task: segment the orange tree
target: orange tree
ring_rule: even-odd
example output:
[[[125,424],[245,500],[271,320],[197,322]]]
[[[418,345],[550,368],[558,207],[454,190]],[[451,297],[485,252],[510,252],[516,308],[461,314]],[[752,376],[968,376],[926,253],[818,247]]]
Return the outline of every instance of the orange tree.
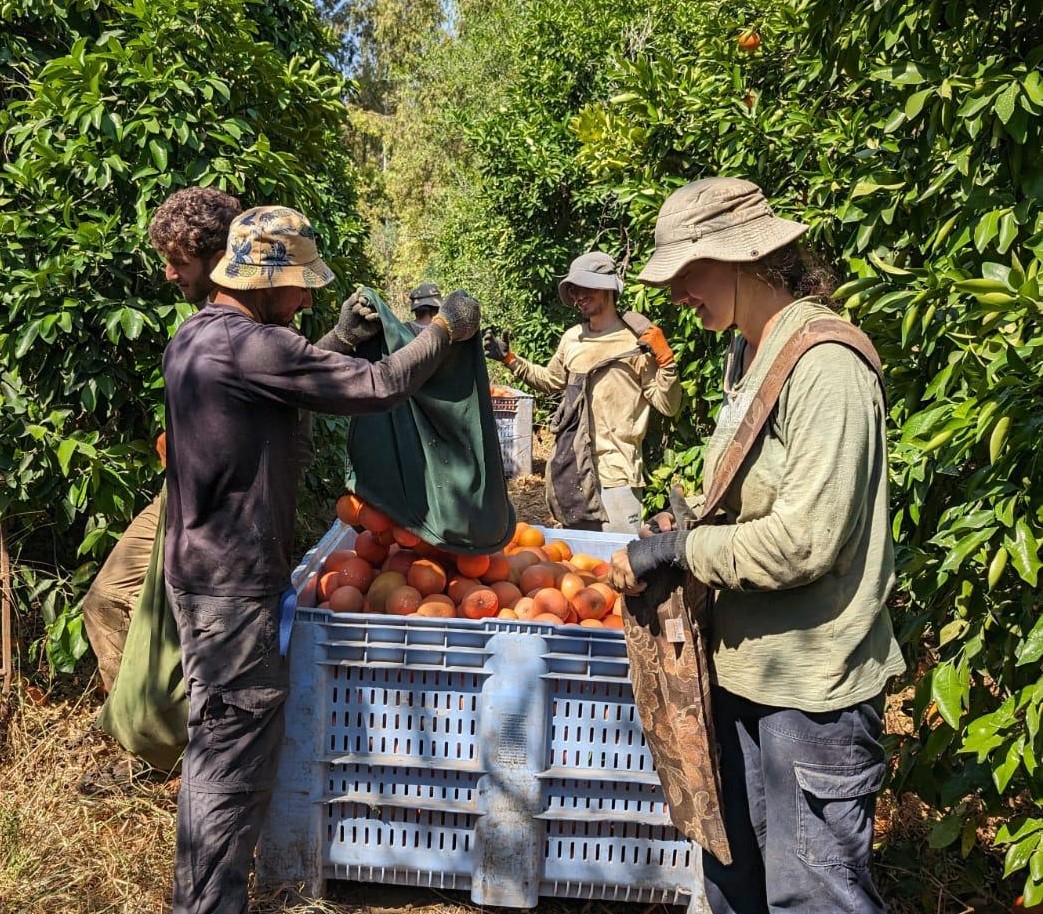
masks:
[[[153,209],[173,190],[190,184],[213,185],[237,194],[246,206],[275,201],[300,207],[314,219],[328,257],[346,280],[360,275],[361,227],[354,211],[354,171],[343,150],[345,82],[325,62],[330,41],[308,0],[219,4],[193,0],[6,0],[0,4],[0,233],[0,268],[5,278],[0,295],[0,513],[14,551],[16,600],[24,613],[42,612],[47,626],[46,651],[53,668],[69,670],[86,647],[75,607],[100,558],[158,481],[150,443],[162,424],[161,355],[168,337],[190,309],[162,280],[161,263],[148,244],[146,227]],[[329,451],[311,472],[311,488],[321,488],[341,464]]]
[[[531,262],[559,257],[563,223],[592,242],[599,236],[591,212],[632,242],[635,266],[650,253],[654,216],[669,190],[710,173],[746,176],[763,185],[782,212],[811,222],[810,240],[839,266],[846,279],[837,302],[873,336],[885,360],[891,413],[891,465],[899,582],[893,608],[914,679],[913,734],[896,742],[895,788],[913,790],[939,811],[930,841],[971,854],[984,816],[1004,819],[995,841],[1007,847],[1006,872],[1024,871],[1026,904],[1043,900],[1043,784],[1041,743],[1043,630],[1039,583],[1043,488],[1040,474],[1043,388],[1040,263],[1043,254],[1042,29],[1037,4],[1022,0],[743,0],[725,7],[703,0],[633,6],[608,59],[597,52],[598,79],[581,93],[562,99],[559,81],[544,80],[538,65],[518,65],[506,90],[510,123],[498,124],[495,110],[468,123],[482,152],[474,194],[493,197],[488,209],[503,213],[530,200],[532,182],[512,183],[502,170],[524,178],[535,166],[563,178],[545,218],[533,206],[512,226]],[[698,480],[704,423],[713,409],[719,356],[658,294],[629,290],[672,331],[690,401],[651,487],[677,472]],[[530,28],[568,16],[572,4],[525,3]],[[504,253],[495,261],[506,284],[520,275],[517,255]]]

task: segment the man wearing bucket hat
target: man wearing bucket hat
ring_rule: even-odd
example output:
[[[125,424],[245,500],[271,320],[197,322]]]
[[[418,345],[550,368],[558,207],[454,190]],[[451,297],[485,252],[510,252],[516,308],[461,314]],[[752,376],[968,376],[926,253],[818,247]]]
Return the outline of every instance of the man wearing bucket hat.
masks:
[[[411,310],[414,316],[412,324],[419,328],[428,325],[437,313],[442,303],[441,293],[437,285],[430,283],[424,283],[410,291],[409,295]]]
[[[661,330],[637,313],[618,314],[616,301],[624,288],[612,256],[594,250],[575,259],[557,288],[562,302],[579,310],[583,321],[565,332],[549,365],[538,366],[511,352],[509,334],[486,330],[483,339],[487,357],[503,362],[521,381],[542,392],[565,392],[552,426],[556,439],[547,474],[547,501],[556,518],[568,528],[636,532],[640,523],[643,480],[642,445],[653,408],[670,417],[680,409],[681,391],[673,354]]]
[[[210,274],[218,288],[209,304],[182,324],[165,351],[168,481],[165,565],[167,589],[178,625],[189,708],[189,742],[183,758],[178,810],[173,914],[243,914],[247,909],[247,879],[254,846],[270,799],[283,732],[283,710],[289,682],[287,664],[277,648],[279,597],[288,588],[299,463],[299,410],[323,411],[346,415],[387,411],[411,396],[436,369],[454,341],[474,336],[480,318],[478,304],[461,291],[450,294],[432,323],[409,344],[375,364],[314,346],[289,326],[298,312],[312,304],[312,289],[326,286],[334,276],[319,256],[314,229],[302,214],[286,207],[262,206],[245,211],[230,226],[226,252]],[[345,303],[330,345],[349,350],[377,333],[380,325],[361,314],[357,297]]]
[[[708,899],[714,914],[798,910],[804,914],[884,911],[869,873],[875,796],[885,774],[881,719],[886,682],[905,668],[885,605],[893,580],[893,552],[888,514],[886,411],[878,360],[864,336],[844,326],[816,295],[830,291],[797,240],[808,227],[776,216],[756,184],[733,178],[709,178],[690,183],[667,198],[656,222],[654,253],[638,279],[651,285],[669,287],[674,304],[692,308],[708,330],[735,330],[726,364],[723,402],[705,456],[703,492],[712,493],[715,474],[731,472],[723,456],[743,423],[755,421],[761,390],[782,390],[723,498],[724,518],[686,530],[672,529],[667,515],[655,519],[662,532],[637,541],[613,557],[613,582],[633,595],[668,569],[680,569],[718,592],[712,611],[713,719],[720,752],[723,812],[733,863],[726,865],[704,852]],[[812,333],[823,334],[797,358],[785,356]]]

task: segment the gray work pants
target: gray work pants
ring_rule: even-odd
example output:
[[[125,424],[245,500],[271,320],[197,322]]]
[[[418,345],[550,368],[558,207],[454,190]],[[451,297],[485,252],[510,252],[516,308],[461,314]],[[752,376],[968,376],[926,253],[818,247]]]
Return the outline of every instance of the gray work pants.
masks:
[[[168,594],[179,629],[186,688],[189,702],[188,745],[184,755],[178,805],[173,901],[173,914],[247,914],[247,886],[253,852],[271,796],[284,730],[284,707],[289,685],[288,663],[278,652],[279,593],[261,597],[220,597],[191,594],[168,586]]]

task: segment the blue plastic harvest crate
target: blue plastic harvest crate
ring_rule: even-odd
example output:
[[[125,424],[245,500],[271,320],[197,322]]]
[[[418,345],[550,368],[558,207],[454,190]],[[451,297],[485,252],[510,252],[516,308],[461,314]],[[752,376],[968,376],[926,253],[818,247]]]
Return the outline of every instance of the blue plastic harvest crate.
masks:
[[[550,626],[523,621],[446,619],[337,614],[303,607],[298,612],[291,643],[292,688],[287,708],[287,732],[269,816],[258,852],[258,876],[263,883],[303,883],[314,896],[323,894],[327,879],[377,882],[469,891],[475,904],[532,908],[540,896],[688,904],[691,914],[705,910],[698,850],[671,825],[633,701],[623,634],[617,630]],[[323,559],[332,549],[349,545],[354,532],[338,523],[313,549],[294,573],[302,607],[314,602],[314,579]],[[575,549],[606,558],[629,537],[554,529],[546,535],[564,539]]]

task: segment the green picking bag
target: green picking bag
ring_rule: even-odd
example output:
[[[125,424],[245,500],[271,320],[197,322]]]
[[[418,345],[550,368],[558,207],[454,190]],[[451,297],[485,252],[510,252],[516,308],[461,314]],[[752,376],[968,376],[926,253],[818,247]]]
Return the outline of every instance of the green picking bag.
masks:
[[[346,483],[349,489],[427,542],[460,553],[481,553],[499,549],[509,541],[515,526],[515,513],[508,497],[483,350],[478,335],[453,345],[442,364],[415,396],[388,413],[353,416],[349,419]],[[376,292],[364,288],[364,295],[380,316],[384,335],[362,345],[356,354],[374,361],[403,347],[416,337],[416,331],[396,318]]]
[[[96,722],[98,727],[115,737],[124,748],[143,759],[156,768],[169,771],[176,765],[187,743],[188,704],[185,691],[178,631],[165,595],[163,553],[166,498],[165,489],[161,500],[158,528],[142,591],[132,616],[117,678]]]

